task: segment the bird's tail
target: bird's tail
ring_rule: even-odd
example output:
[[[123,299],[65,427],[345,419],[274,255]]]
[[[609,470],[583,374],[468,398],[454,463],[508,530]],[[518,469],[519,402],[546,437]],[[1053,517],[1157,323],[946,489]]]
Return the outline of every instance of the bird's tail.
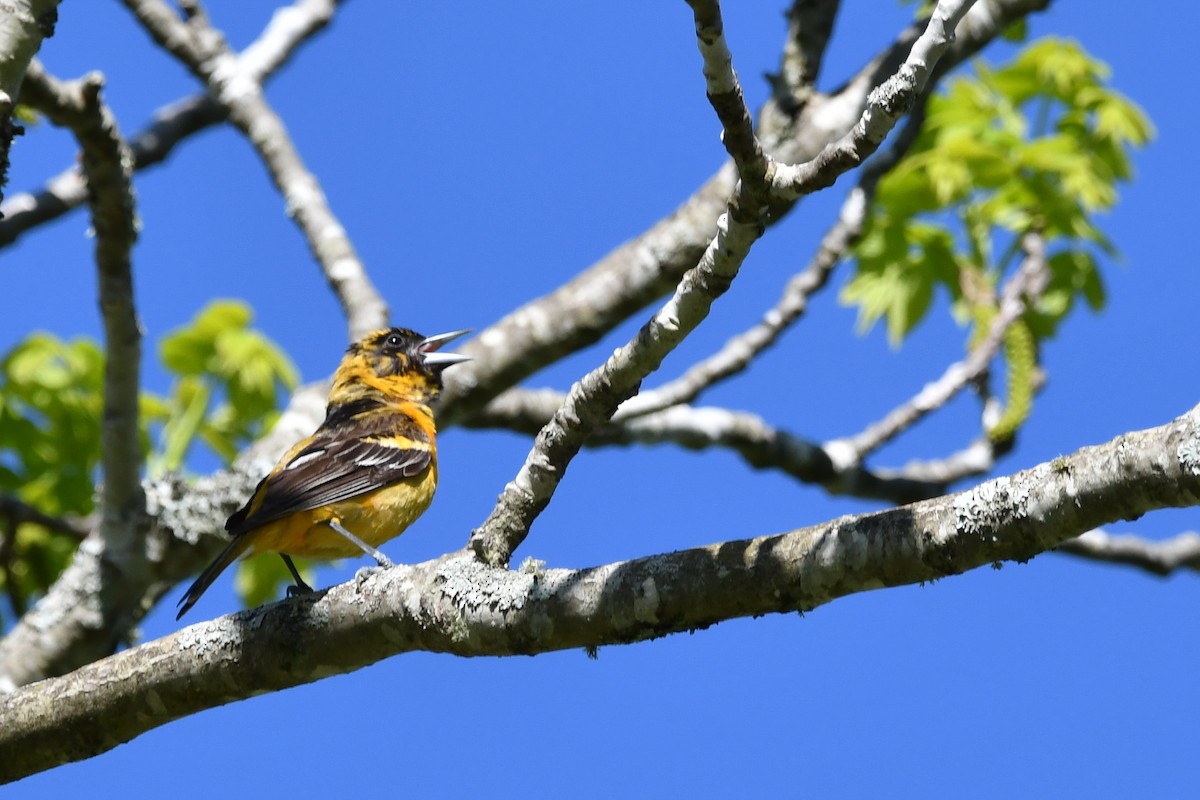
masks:
[[[248,548],[249,542],[245,536],[236,536],[224,549],[220,554],[196,579],[178,603],[180,607],[177,616],[178,621],[196,603],[201,596],[220,574]]]

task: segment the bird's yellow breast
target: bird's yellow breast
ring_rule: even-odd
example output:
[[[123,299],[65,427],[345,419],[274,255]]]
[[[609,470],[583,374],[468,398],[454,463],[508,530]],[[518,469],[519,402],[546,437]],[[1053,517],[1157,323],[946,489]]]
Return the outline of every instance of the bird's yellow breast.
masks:
[[[328,526],[327,521],[335,520],[374,548],[399,535],[427,509],[433,498],[437,482],[437,470],[435,461],[419,475],[351,498],[314,509],[294,513],[266,524],[248,535],[252,543],[247,555],[270,552],[324,560],[361,556],[362,550]]]

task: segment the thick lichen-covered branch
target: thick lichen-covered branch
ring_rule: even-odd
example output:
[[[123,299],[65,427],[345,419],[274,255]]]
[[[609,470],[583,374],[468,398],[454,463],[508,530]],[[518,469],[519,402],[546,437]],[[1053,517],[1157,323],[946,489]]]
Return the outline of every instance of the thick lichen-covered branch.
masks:
[[[585,569],[546,569],[534,566],[514,571],[487,566],[465,551],[424,563],[377,572],[318,593],[207,621],[0,699],[0,780],[8,780],[100,753],[157,726],[207,708],[351,671],[392,655],[413,651],[499,656],[621,644],[704,627],[736,617],[809,610],[850,594],[891,586],[923,583],[1004,561],[1025,561],[1101,524],[1137,517],[1158,508],[1200,505],[1200,410],[1199,406],[1165,426],[1128,434],[960,493],[878,513],[850,516],[783,534],[731,541]]]
[[[28,619],[24,619],[0,641],[0,695],[29,683],[60,675],[110,653],[167,591],[212,559],[225,542],[224,521],[240,505],[287,447],[315,429],[323,415],[328,385],[313,385],[300,390],[269,434],[242,454],[232,468],[188,483],[174,476],[147,481],[144,486],[151,526],[144,541],[144,570],[122,574],[120,597],[107,599],[107,613],[96,590],[112,566],[100,557],[104,549],[99,529],[88,532],[63,574],[59,577]]]

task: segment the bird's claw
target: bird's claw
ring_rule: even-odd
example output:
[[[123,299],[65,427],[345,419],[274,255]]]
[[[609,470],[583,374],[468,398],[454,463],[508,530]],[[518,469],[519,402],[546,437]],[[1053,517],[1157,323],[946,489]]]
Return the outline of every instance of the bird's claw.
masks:
[[[314,593],[314,589],[305,583],[301,583],[298,585],[288,585],[286,592],[286,596],[289,598],[302,596]]]

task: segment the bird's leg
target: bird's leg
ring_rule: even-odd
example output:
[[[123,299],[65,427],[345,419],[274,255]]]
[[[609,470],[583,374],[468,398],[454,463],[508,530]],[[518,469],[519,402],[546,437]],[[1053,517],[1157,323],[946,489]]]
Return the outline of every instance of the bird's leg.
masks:
[[[303,580],[293,562],[289,556],[281,553],[280,555],[295,581],[295,585],[289,586],[286,595],[290,597],[306,594],[313,593],[314,590]]]
[[[393,562],[380,551],[365,542],[341,525],[339,521],[335,519],[329,519],[328,523],[332,529],[343,536],[358,547],[366,554],[372,557],[381,568],[390,568],[394,566]]]

